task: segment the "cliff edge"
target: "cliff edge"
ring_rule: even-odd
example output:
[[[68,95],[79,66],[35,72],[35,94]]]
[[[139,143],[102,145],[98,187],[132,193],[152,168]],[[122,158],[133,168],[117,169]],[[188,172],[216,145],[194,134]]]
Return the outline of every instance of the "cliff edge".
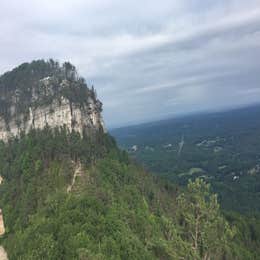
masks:
[[[52,128],[59,127],[65,127],[70,131],[74,130],[82,135],[85,133],[90,134],[96,131],[101,131],[106,132],[101,114],[102,110],[102,104],[97,98],[94,88],[89,88],[83,78],[79,77],[75,67],[67,62],[61,65],[53,60],[46,61],[42,60],[38,60],[30,63],[25,63],[11,71],[4,74],[0,77],[0,139],[6,141],[12,137],[18,137],[23,133],[27,133],[32,129],[42,129],[47,126]]]

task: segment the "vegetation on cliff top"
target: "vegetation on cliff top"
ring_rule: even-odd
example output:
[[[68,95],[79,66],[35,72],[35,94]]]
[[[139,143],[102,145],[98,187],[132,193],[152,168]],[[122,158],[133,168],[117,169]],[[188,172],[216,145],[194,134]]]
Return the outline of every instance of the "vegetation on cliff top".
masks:
[[[95,102],[99,102],[99,108],[101,112],[101,103],[97,100],[95,91],[93,87],[89,88],[83,78],[78,76],[75,66],[67,62],[61,65],[57,62],[51,59],[47,61],[43,60],[39,60],[28,63],[24,63],[11,71],[0,76],[0,116],[4,117],[6,122],[10,121],[11,107],[15,107],[16,114],[21,114],[28,115],[29,111],[29,106],[33,108],[44,105],[49,105],[55,100],[61,101],[62,97],[67,99],[72,103],[80,105],[88,104],[90,98]]]

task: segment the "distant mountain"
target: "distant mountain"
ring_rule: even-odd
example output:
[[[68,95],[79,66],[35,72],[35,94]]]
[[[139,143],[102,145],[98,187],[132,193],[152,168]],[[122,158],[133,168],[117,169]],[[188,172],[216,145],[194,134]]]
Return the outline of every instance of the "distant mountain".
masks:
[[[150,259],[256,259],[259,255],[259,220],[252,216],[247,218],[230,212],[224,214],[220,209],[216,195],[211,193],[210,187],[201,177],[192,181],[184,188],[151,175],[131,160],[126,152],[120,150],[112,136],[105,130],[101,115],[102,105],[97,98],[93,88],[89,89],[83,79],[79,77],[74,66],[67,62],[61,66],[52,60],[46,61],[41,60],[23,64],[12,71],[0,76],[0,206],[1,212],[0,257],[12,259],[36,260],[41,259],[92,259]],[[186,135],[181,140],[181,157],[185,153]],[[172,145],[166,144],[164,149],[171,149]],[[138,152],[141,147],[135,146],[133,150]],[[193,169],[193,173],[199,170]]]

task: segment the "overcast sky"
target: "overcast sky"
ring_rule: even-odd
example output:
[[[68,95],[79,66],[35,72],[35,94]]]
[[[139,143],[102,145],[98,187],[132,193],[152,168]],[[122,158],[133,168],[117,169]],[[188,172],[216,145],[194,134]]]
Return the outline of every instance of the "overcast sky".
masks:
[[[24,62],[42,58],[53,58],[62,62],[68,60],[74,64],[89,83],[95,85],[99,97],[104,105],[104,115],[106,123],[109,127],[131,124],[201,111],[218,110],[260,102],[260,0],[150,0],[91,0],[44,0],[1,0],[0,11],[0,74]]]

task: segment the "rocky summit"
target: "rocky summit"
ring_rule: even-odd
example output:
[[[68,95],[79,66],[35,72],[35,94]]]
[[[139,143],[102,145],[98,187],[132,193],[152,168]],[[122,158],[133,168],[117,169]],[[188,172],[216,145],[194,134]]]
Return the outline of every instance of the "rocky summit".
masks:
[[[101,115],[102,109],[102,104],[97,98],[94,88],[89,88],[83,78],[79,77],[75,67],[67,62],[62,65],[52,60],[47,61],[41,60],[25,63],[16,68],[11,71],[4,74],[0,77],[0,139],[6,141],[12,137],[18,137],[23,133],[27,133],[32,129],[42,129],[47,126],[54,128],[66,127],[70,131],[75,131],[83,135],[84,133],[91,134],[96,131],[105,131],[103,120]]]

